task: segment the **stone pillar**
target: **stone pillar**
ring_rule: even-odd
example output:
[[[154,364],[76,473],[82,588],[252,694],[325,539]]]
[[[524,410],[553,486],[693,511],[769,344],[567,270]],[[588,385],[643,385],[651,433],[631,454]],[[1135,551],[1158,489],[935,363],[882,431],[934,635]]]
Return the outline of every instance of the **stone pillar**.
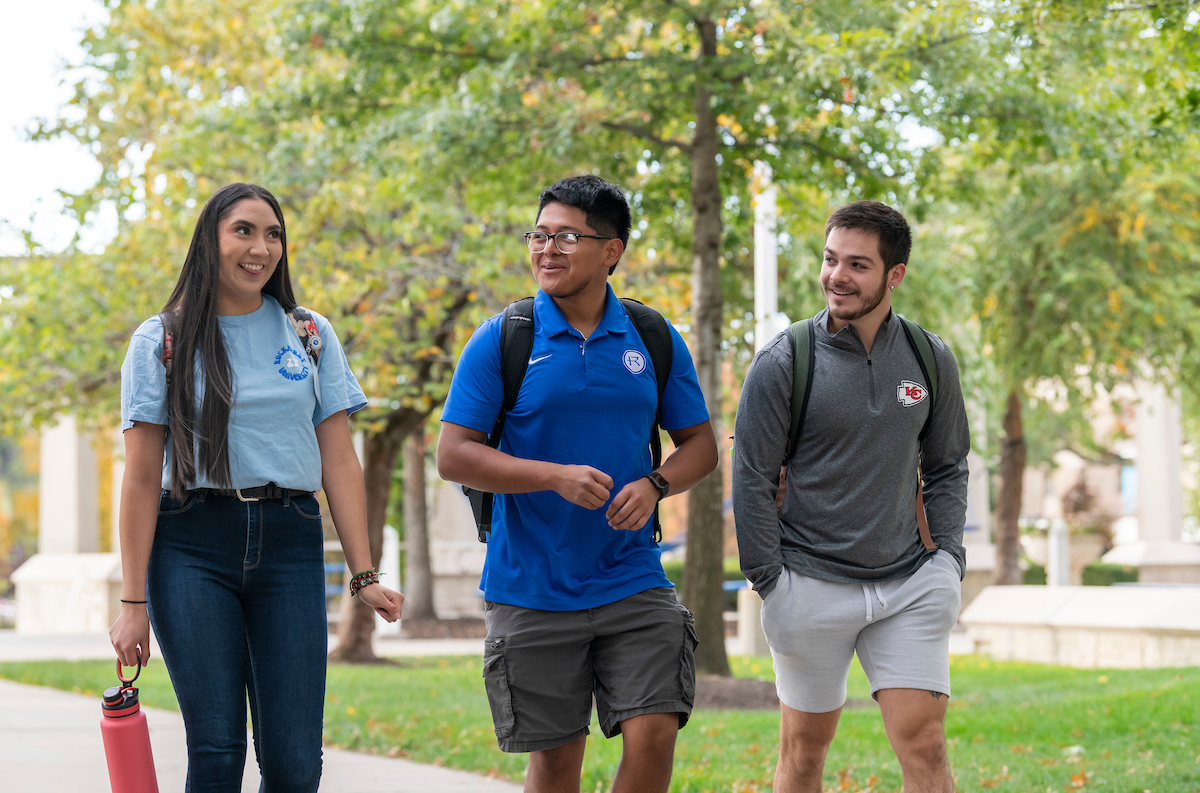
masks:
[[[747,581],[747,585],[737,591],[738,626],[738,638],[739,654],[746,656],[769,656],[770,650],[761,623],[761,614],[762,600],[759,594],[753,590]]]
[[[962,583],[962,608],[966,607],[982,589],[991,583],[996,563],[996,550],[991,538],[990,482],[988,469],[983,455],[973,450],[968,453],[969,474],[963,543],[966,556],[966,569]],[[979,404],[973,401],[968,404],[968,413],[973,436],[977,441],[986,437],[986,416]]]
[[[381,575],[383,585],[402,591],[402,586],[400,556],[401,544],[398,530],[389,525],[385,525],[383,531],[383,544],[380,564],[378,569]],[[375,616],[376,624],[375,630],[377,635],[382,636],[395,637],[400,635],[401,627],[401,621],[390,623],[377,613]]]
[[[754,227],[755,351],[760,350],[776,333],[776,316],[778,312],[777,209],[776,202],[777,188],[772,182],[772,172],[770,166],[757,162],[754,169],[757,194],[754,199],[755,222]]]
[[[1068,527],[1063,519],[1055,519],[1051,523],[1048,533],[1048,545],[1046,571],[1047,575],[1047,586],[1067,586],[1072,584],[1071,577],[1070,550],[1070,543]]]
[[[88,437],[77,432],[75,419],[69,416],[42,432],[39,471],[39,552],[24,563],[11,577],[16,587],[17,632],[71,634],[105,632],[119,613],[121,574],[119,553],[96,553],[99,537],[98,479],[95,455]]]
[[[1183,496],[1182,491],[1182,434],[1179,401],[1176,395],[1169,395],[1163,386],[1142,383],[1138,389],[1140,400],[1136,412],[1136,427],[1138,486],[1138,541],[1118,546],[1103,557],[1105,562],[1136,566],[1140,569],[1139,581],[1149,583],[1200,583],[1200,546],[1182,541]]]
[[[116,554],[120,554],[120,518],[121,496],[126,459],[125,457],[124,432],[119,428],[113,432],[112,484],[111,505],[111,524],[109,528],[111,540],[111,551]]]
[[[85,553],[98,551],[99,527],[98,479],[96,457],[89,436],[78,433],[74,416],[62,417],[59,424],[42,432],[39,472],[39,553]]]

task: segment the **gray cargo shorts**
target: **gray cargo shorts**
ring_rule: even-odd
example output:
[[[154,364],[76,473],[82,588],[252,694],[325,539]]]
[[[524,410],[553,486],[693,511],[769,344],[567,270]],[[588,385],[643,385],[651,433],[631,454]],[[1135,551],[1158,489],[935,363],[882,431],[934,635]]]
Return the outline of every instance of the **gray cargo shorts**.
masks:
[[[697,641],[692,614],[680,604],[672,587],[652,588],[611,604],[579,611],[544,611],[490,602],[485,603],[486,640],[484,652],[483,677],[500,750],[516,753],[553,749],[589,734],[593,694],[596,702],[601,729],[608,739],[620,733],[623,720],[651,713],[678,713],[680,728],[686,724],[693,706],[695,690],[694,651]]]

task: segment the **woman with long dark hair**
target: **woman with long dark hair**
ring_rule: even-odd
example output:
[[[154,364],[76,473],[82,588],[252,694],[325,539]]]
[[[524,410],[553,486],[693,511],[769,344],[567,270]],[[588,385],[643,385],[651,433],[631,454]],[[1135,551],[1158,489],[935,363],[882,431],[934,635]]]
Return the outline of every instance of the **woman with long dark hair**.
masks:
[[[148,662],[152,623],[175,689],[188,734],[188,791],[240,791],[246,752],[246,701],[250,703],[255,748],[265,791],[316,791],[320,777],[327,634],[321,514],[314,492],[323,486],[348,565],[356,574],[349,589],[390,622],[400,618],[403,596],[380,585],[370,564],[363,479],[346,417],[367,404],[331,326],[322,316],[297,306],[289,277],[284,219],[276,198],[257,185],[231,184],[214,193],[201,211],[179,279],[162,313],[144,322],[134,333],[122,370],[122,418],[127,455],[119,518],[123,576],[122,611],[109,634],[122,665]]]

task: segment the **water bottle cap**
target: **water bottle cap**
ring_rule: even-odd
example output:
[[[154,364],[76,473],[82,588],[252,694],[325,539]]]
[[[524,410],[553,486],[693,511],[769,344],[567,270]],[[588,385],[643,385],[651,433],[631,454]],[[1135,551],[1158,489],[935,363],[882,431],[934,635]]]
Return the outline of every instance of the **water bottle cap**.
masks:
[[[109,715],[117,717],[129,715],[136,712],[140,709],[138,690],[133,687],[112,687],[104,691],[102,709]]]

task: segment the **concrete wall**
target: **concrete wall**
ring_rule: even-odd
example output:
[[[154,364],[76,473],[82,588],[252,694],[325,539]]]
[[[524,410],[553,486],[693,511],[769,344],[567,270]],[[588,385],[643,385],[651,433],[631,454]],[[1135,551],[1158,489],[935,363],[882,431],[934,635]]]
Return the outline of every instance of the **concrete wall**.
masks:
[[[1095,587],[992,586],[985,588],[959,618],[979,652],[1004,660],[1022,660],[1084,668],[1142,668],[1200,665],[1200,587],[1151,587],[1131,586]]]

